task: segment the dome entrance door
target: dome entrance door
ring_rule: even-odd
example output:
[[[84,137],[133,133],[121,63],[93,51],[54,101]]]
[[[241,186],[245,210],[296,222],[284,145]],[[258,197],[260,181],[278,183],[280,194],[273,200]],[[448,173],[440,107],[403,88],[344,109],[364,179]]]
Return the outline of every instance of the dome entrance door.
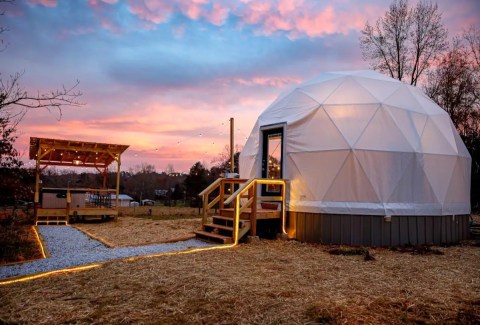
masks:
[[[282,165],[283,161],[283,128],[267,129],[263,131],[263,143],[262,166],[262,178],[275,179],[282,179],[283,175]],[[281,189],[281,185],[262,185],[262,196],[279,196]]]

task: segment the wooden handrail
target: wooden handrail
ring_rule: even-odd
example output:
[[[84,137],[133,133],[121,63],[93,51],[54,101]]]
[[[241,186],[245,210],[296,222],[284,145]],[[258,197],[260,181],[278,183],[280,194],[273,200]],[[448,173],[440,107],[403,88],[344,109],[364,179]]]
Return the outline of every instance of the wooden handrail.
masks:
[[[286,206],[286,180],[253,178],[248,180],[235,178],[218,178],[198,195],[203,197],[203,209],[202,224],[206,224],[209,209],[219,203],[221,209],[226,205],[231,205],[233,202],[234,212],[233,234],[234,244],[238,244],[240,216],[244,212],[251,206],[250,220],[251,222],[251,234],[256,235],[256,215],[258,202],[263,201],[279,201],[283,204],[281,205],[282,221],[282,230],[285,234]],[[281,185],[281,196],[257,196],[258,185]],[[224,201],[225,191],[225,184],[231,184],[233,189],[233,184],[241,184],[235,192],[231,194]],[[209,201],[209,195],[219,187],[220,193],[213,200]],[[242,204],[240,198],[248,199]]]
[[[225,184],[231,184],[233,190],[233,184],[240,184],[246,182],[246,179],[232,178],[219,178],[216,180],[206,188],[197,195],[202,197],[202,205],[203,209],[202,218],[202,224],[206,224],[209,210],[218,203],[221,210],[224,206]],[[217,189],[221,190],[220,191],[219,195],[212,200],[209,199],[209,195]],[[230,194],[228,194],[228,200],[233,196]]]
[[[282,232],[286,233],[285,229],[286,211],[286,180],[260,179],[251,179],[246,183],[244,184],[228,199],[223,203],[229,204],[235,199],[234,212],[234,245],[238,244],[239,238],[239,223],[241,214],[249,207],[252,206],[252,213],[250,214],[251,228],[251,233],[256,234],[256,206],[259,199],[256,195],[257,191],[257,185],[282,185],[282,191],[281,196],[269,197],[269,200],[280,201],[282,202]],[[243,195],[247,190],[249,194],[247,202],[242,205],[240,201]],[[260,201],[264,200],[268,197],[260,197]]]
[[[228,205],[232,203],[235,198],[240,195],[242,195],[239,193],[242,193],[245,188],[249,187],[254,183],[256,179],[255,178],[251,178],[253,179],[250,179],[245,183],[241,185],[240,186],[228,199],[224,201],[224,205]]]
[[[200,196],[204,196],[206,193],[207,195],[209,194],[217,187],[218,187],[221,182],[222,182],[223,178],[219,178],[216,180],[206,188],[197,195]]]

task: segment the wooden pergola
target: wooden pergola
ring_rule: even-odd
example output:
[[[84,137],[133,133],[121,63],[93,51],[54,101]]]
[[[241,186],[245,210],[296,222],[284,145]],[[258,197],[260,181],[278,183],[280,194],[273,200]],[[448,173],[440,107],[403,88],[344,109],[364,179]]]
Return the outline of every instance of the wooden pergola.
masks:
[[[50,221],[60,223],[68,223],[70,216],[109,215],[118,216],[118,202],[120,178],[121,154],[130,146],[124,145],[79,141],[30,137],[30,143],[29,158],[36,161],[36,171],[35,194],[34,200],[35,204],[35,220],[36,224],[42,221],[48,224]],[[52,189],[44,189],[56,194],[56,198],[65,198],[65,202],[59,202],[53,203],[50,205],[59,205],[62,207],[44,207],[40,194],[40,174],[49,166],[72,167],[86,167],[95,169],[103,176],[103,187],[100,189],[87,188],[77,189],[72,188]],[[115,194],[115,209],[102,203],[102,200],[98,200],[99,204],[84,206],[85,202],[80,202],[76,206],[72,206],[72,193],[93,193],[99,197],[108,195],[109,199],[114,192]],[[115,189],[107,189],[107,178],[108,168],[113,162],[117,162],[117,170],[116,185]]]

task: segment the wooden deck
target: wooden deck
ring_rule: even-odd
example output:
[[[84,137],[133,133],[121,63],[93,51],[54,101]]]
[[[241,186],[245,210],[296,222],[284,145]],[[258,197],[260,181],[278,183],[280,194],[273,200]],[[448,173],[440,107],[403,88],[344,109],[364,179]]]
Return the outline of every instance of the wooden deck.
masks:
[[[76,219],[80,217],[84,218],[92,217],[96,216],[97,217],[109,216],[114,217],[118,216],[118,211],[113,208],[75,208],[71,209],[61,208],[38,208],[37,211],[36,225],[48,225],[52,224],[56,225],[63,224],[68,224],[71,218],[75,217]]]

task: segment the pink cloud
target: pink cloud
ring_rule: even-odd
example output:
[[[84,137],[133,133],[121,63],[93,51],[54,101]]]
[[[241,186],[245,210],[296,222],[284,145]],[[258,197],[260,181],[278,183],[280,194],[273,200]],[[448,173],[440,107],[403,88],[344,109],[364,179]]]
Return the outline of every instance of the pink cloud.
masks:
[[[319,36],[323,34],[330,34],[336,32],[338,27],[335,23],[335,15],[333,6],[329,6],[322,11],[318,13],[307,15],[302,16],[297,18],[296,25],[296,31],[302,32],[311,37],[315,36]]]
[[[118,2],[118,0],[89,0],[89,4],[92,6],[94,6],[98,5],[102,3],[110,4],[114,4]]]
[[[57,0],[29,0],[30,3],[36,5],[41,5],[47,7],[56,7],[58,3],[57,4]]]
[[[172,3],[165,1],[153,1],[149,0],[141,1],[137,1],[129,0],[129,11],[133,14],[144,20],[157,24],[159,24],[167,21],[171,15],[174,8]]]
[[[222,6],[217,3],[213,3],[213,8],[211,12],[205,14],[206,19],[211,23],[215,25],[219,26],[223,25],[228,17],[230,9]]]
[[[250,86],[261,86],[277,88],[283,88],[289,85],[298,83],[302,81],[297,78],[291,77],[264,77],[259,76],[248,79],[240,78],[235,78],[230,81],[241,85]]]
[[[302,5],[303,1],[304,0],[279,0],[278,5],[278,9],[281,15],[283,16],[289,14],[293,12],[299,7]]]

